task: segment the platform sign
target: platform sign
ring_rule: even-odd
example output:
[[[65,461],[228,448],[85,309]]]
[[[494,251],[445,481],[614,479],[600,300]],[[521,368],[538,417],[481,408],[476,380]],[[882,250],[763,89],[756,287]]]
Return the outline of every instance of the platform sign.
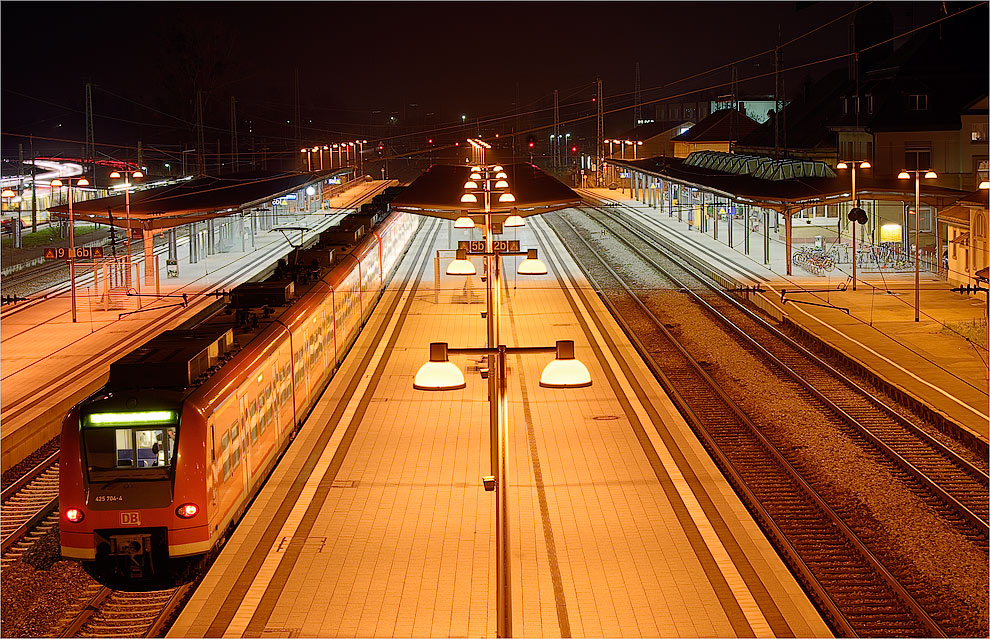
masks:
[[[103,247],[79,247],[72,249],[65,247],[50,247],[44,249],[44,259],[49,260],[64,260],[73,258],[78,259],[87,259],[92,260],[99,259],[103,259],[104,255]]]
[[[494,253],[516,252],[520,252],[520,244],[518,240],[497,240],[492,243]],[[468,254],[485,254],[485,240],[474,240],[472,241],[458,241],[458,248],[467,250]]]

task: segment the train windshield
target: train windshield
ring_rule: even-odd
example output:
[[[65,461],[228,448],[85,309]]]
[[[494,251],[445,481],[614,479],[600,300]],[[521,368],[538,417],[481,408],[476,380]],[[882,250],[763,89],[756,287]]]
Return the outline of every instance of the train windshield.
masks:
[[[149,479],[167,477],[175,459],[178,414],[174,411],[153,411],[145,413],[124,413],[92,414],[85,417],[82,435],[84,443],[87,464],[92,480],[116,478],[125,473],[128,477]]]

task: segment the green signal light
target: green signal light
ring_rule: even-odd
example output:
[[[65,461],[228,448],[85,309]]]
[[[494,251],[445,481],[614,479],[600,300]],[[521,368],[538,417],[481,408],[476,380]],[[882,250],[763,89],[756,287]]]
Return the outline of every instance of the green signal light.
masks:
[[[144,411],[142,412],[112,413],[95,413],[87,416],[89,424],[95,426],[134,425],[170,424],[178,422],[178,415],[176,411]]]

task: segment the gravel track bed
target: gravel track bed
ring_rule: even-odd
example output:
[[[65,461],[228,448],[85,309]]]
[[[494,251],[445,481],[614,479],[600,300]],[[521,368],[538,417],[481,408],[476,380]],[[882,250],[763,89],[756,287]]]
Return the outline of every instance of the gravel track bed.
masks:
[[[40,463],[59,450],[59,446],[60,436],[56,436],[40,448],[20,462],[16,464],[3,473],[0,479],[0,484],[5,488],[24,475]]]
[[[596,253],[609,261],[665,325],[697,359],[707,363],[706,370],[780,449],[789,451],[808,480],[821,491],[892,571],[902,577],[919,600],[947,630],[962,636],[986,636],[988,631],[988,573],[986,540],[972,540],[951,525],[905,483],[903,475],[889,468],[880,455],[861,447],[844,432],[842,427],[794,382],[783,382],[761,358],[753,355],[684,293],[676,292],[676,286],[655,273],[619,241],[595,232],[602,228],[586,216],[572,215],[568,217],[576,227],[586,230]],[[649,351],[655,342],[655,329],[621,289],[606,291]],[[577,242],[569,243],[593,278],[610,283],[613,277]],[[561,225],[561,233],[570,233]]]
[[[0,590],[3,594],[0,604],[0,637],[41,637],[58,636],[63,619],[62,612],[76,601],[82,590],[96,582],[83,570],[79,562],[62,559],[60,555],[58,529],[53,529],[24,554],[20,562],[14,564],[0,574]]]

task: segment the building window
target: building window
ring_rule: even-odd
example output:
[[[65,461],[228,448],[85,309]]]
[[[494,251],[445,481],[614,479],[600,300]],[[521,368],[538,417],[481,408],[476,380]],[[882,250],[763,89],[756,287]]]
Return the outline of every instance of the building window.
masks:
[[[921,111],[927,110],[928,106],[928,98],[927,94],[912,94],[908,96],[910,110]]]
[[[979,181],[990,180],[990,160],[985,156],[981,157],[973,158],[974,170]]]
[[[873,98],[872,94],[868,94],[866,97],[867,111],[867,113],[872,114],[873,112]]]
[[[905,150],[905,169],[910,170],[926,170],[932,168],[931,147],[907,147]]]
[[[982,123],[976,123],[972,125],[971,136],[971,142],[986,142],[988,139],[988,123],[984,122]]]

